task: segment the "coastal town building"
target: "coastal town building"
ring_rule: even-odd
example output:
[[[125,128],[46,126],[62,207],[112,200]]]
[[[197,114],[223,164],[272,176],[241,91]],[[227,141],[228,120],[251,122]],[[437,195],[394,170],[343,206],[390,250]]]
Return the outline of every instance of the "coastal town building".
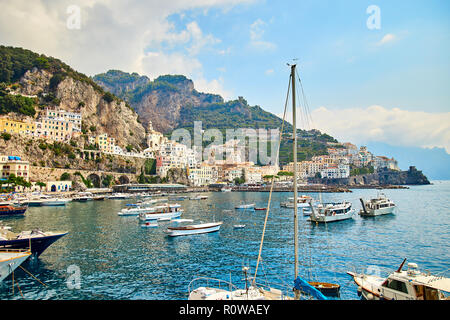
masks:
[[[29,162],[21,159],[21,157],[14,156],[10,156],[0,155],[0,179],[7,180],[9,176],[13,174],[17,177],[23,177],[24,180],[29,181],[30,179],[30,173],[29,175],[30,167]]]
[[[73,131],[76,132],[81,132],[82,119],[82,115],[81,113],[71,112],[64,110],[60,108],[46,108],[43,118],[46,119],[61,120],[66,121],[72,123]]]
[[[2,117],[4,118],[0,118],[0,132],[4,132],[12,134],[17,134],[33,136],[35,129],[35,125],[34,123],[16,120],[10,119],[6,117]]]
[[[196,186],[206,186],[210,184],[216,183],[218,180],[218,171],[216,167],[208,165],[207,163],[202,163],[198,168],[188,169],[188,178],[190,182],[191,185]]]

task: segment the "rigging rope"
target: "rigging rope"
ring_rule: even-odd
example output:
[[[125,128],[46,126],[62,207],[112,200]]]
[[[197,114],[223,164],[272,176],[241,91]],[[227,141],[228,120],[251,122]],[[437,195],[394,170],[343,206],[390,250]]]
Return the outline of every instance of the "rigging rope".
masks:
[[[275,179],[275,175],[273,175],[271,185],[269,196],[268,203],[266,210],[266,214],[264,224],[260,245],[257,262],[255,270],[255,273],[252,284],[254,285],[255,284],[258,268],[261,258],[262,249],[267,222],[269,212],[274,184]],[[289,80],[288,89],[287,93],[282,122],[281,129],[279,135],[279,140],[276,157],[276,165],[278,165],[279,160],[279,156],[281,141],[284,128],[285,119],[287,107],[289,96],[291,84],[291,76],[290,75]]]

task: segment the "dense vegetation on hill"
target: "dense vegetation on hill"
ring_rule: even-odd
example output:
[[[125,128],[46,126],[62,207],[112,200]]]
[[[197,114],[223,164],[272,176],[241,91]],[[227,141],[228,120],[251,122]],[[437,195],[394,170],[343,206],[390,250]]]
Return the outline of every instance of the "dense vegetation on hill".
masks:
[[[98,91],[104,93],[103,88],[96,83],[90,78],[85,75],[74,70],[69,66],[58,59],[41,55],[26,49],[13,47],[0,46],[0,81],[9,84],[17,82],[28,70],[32,70],[34,68],[46,70],[53,74],[53,77],[50,81],[50,88],[54,88],[67,76],[80,81],[88,83]]]
[[[36,112],[34,107],[35,103],[34,99],[26,97],[19,95],[14,95],[10,94],[6,89],[6,85],[4,83],[0,83],[0,114],[6,114],[10,112],[13,112],[29,116],[34,116]]]

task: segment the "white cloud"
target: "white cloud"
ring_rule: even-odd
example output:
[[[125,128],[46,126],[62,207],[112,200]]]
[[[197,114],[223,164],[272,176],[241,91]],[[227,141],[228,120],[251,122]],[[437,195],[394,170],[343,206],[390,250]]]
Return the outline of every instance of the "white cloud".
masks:
[[[263,40],[263,36],[265,32],[265,28],[267,25],[263,20],[259,19],[257,19],[250,27],[250,45],[259,49],[266,50],[272,50],[276,48],[276,46],[274,43]]]
[[[242,3],[250,3],[255,0],[193,0],[189,1],[177,0],[162,2],[158,0],[143,1],[137,0],[64,0],[59,1],[37,0],[33,1],[23,0],[0,0],[0,44],[23,47],[30,50],[59,58],[81,72],[92,75],[111,69],[120,69],[124,71],[151,75],[173,73],[182,73],[189,77],[199,77],[202,72],[202,64],[196,57],[200,52],[217,44],[221,41],[212,35],[203,32],[196,21],[186,22],[185,29],[180,31],[175,30],[174,24],[170,23],[168,17],[174,14],[181,14],[192,9],[200,9],[221,8],[225,10]],[[66,22],[69,16],[66,11],[70,5],[80,6],[81,20],[81,29],[73,30],[67,29]],[[182,21],[188,21],[186,17]]]
[[[380,46],[390,42],[394,42],[392,41],[396,40],[396,36],[393,34],[386,34],[377,44]]]
[[[350,141],[359,144],[363,144],[371,141],[384,142],[392,145],[424,147],[444,147],[450,154],[450,112],[442,113],[431,113],[419,111],[410,111],[397,108],[389,109],[376,105],[365,108],[329,109],[323,106],[312,111],[312,118],[314,127],[335,137],[340,141]]]

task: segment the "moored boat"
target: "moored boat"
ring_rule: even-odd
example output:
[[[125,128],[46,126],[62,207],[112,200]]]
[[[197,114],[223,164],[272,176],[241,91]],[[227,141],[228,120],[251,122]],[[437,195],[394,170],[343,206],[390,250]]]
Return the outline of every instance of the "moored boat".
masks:
[[[352,203],[345,201],[340,203],[325,203],[317,205],[317,207],[310,205],[311,211],[309,220],[312,222],[324,223],[340,221],[350,219],[355,215],[355,209],[352,208]]]
[[[377,216],[382,215],[389,214],[393,213],[396,206],[394,202],[386,197],[382,192],[377,198],[371,199],[367,201],[360,199],[362,205],[362,209],[358,212],[362,216]]]
[[[252,209],[256,206],[255,205],[254,203],[250,204],[242,204],[235,207],[235,209]]]
[[[306,195],[302,195],[298,197],[297,198],[297,208],[309,208],[309,204],[310,202],[314,204],[314,199],[311,197]],[[294,208],[294,198],[292,197],[287,199],[289,200],[287,202],[283,202],[279,205],[282,207],[287,208]]]
[[[183,210],[179,204],[170,204],[168,205],[164,205],[148,208],[148,211],[141,213],[139,213],[139,219],[144,221],[153,220],[161,220],[165,219],[169,220],[175,218],[180,217],[183,211]]]
[[[398,269],[390,274],[386,278],[375,275],[360,274],[352,272],[346,272],[351,276],[358,287],[358,293],[363,298],[369,300],[447,300],[450,298],[445,296],[444,292],[450,293],[450,278],[428,274],[421,272],[416,263],[409,263],[406,271],[402,271],[406,258],[404,260]]]
[[[165,230],[163,231],[168,234],[167,235],[172,237],[177,236],[181,236],[207,233],[219,231],[220,227],[221,226],[223,222],[214,222],[212,223],[208,223],[194,224],[182,226],[170,226]]]
[[[27,250],[20,250],[16,249],[8,250],[2,249],[4,250],[0,250],[0,282],[4,280],[7,277],[27,259],[31,254],[31,252]]]
[[[67,232],[44,232],[38,229],[36,229],[29,231],[24,231],[17,233],[12,232],[7,229],[0,227],[0,248],[9,249],[23,249],[30,248],[33,255],[39,256],[52,244],[59,239],[67,234]]]
[[[5,205],[1,205],[0,208],[0,215],[1,217],[20,216],[24,215],[27,209],[27,207],[25,206],[21,206]]]
[[[45,199],[41,201],[41,206],[64,206],[71,201],[71,199],[59,198],[52,198],[48,199]]]

